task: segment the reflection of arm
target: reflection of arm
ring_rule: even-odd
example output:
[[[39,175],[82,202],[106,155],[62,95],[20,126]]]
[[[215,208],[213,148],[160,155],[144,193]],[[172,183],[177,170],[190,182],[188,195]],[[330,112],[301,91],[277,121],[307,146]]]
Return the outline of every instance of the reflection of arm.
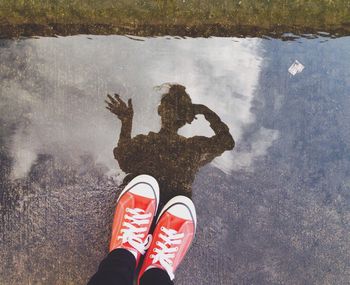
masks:
[[[131,134],[132,128],[133,112],[133,108],[132,101],[133,100],[129,99],[127,104],[122,100],[118,94],[114,94],[114,97],[108,94],[108,100],[104,101],[108,104],[106,108],[118,117],[122,123],[121,130],[117,147],[113,149],[114,156],[118,161],[120,165],[124,163],[119,160],[124,160],[126,155],[126,151],[127,146],[131,145]],[[120,167],[125,171],[122,166]]]
[[[130,118],[125,118],[121,120],[122,125],[117,146],[113,151],[115,159],[117,159],[119,164],[119,165],[124,172],[128,173],[129,171],[128,163],[129,159],[129,155],[133,156],[133,147],[134,143],[132,143],[131,135],[132,127],[132,117],[128,117]]]
[[[118,143],[118,146],[124,144],[129,144],[131,141],[132,122],[132,117],[127,117],[129,118],[122,119],[121,122],[122,123],[121,130]]]
[[[223,151],[228,150],[232,150],[234,147],[235,143],[229,131],[229,129],[227,125],[221,121],[221,120],[218,115],[207,107],[203,105],[203,109],[202,113],[207,121],[210,123],[210,127],[211,127],[215,134],[214,136],[210,138],[213,142],[219,143]]]
[[[117,159],[119,165],[124,172],[129,173],[130,171],[130,157],[134,156],[136,151],[135,146],[138,144],[135,144],[131,138],[132,125],[133,115],[119,119],[121,120],[121,129],[117,146],[113,151],[115,159]]]
[[[197,136],[191,138],[192,143],[193,143],[195,148],[200,150],[201,156],[201,164],[203,165],[210,162],[216,157],[221,155],[224,151],[233,149],[235,144],[234,140],[230,134],[228,126],[222,122],[218,115],[207,107],[203,105],[195,105],[195,114],[203,114],[206,120],[210,123],[210,127],[211,127],[215,134],[215,135],[211,137]]]
[[[120,135],[119,141],[117,147],[113,149],[115,159],[117,160],[120,167],[125,173],[133,173],[137,171],[138,163],[143,154],[142,148],[145,143],[145,135],[138,135],[131,139],[131,132],[127,132],[129,125],[124,125],[125,127],[123,131],[123,125]]]

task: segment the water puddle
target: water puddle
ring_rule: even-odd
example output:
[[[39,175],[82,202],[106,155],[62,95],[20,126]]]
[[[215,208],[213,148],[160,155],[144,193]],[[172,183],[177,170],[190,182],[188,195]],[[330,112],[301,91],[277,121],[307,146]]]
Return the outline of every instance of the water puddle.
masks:
[[[0,259],[6,261],[1,268],[0,284],[85,284],[107,251],[113,212],[120,185],[130,179],[129,173],[150,173],[160,181],[163,201],[179,193],[191,196],[197,207],[198,229],[196,240],[177,275],[177,284],[226,284],[346,284],[350,273],[347,267],[349,244],[350,133],[348,129],[350,102],[350,58],[350,37],[332,39],[321,34],[316,37],[299,37],[291,41],[267,38],[187,38],[171,37],[147,38],[131,36],[85,36],[8,40],[0,40],[0,103],[1,219],[0,227],[1,239]],[[105,109],[107,99],[114,114]]]

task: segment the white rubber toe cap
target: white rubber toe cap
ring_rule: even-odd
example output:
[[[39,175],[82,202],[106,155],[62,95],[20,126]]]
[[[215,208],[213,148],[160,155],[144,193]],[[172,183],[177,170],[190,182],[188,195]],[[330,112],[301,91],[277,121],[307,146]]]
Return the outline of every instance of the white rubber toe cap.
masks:
[[[164,207],[161,212],[159,216],[157,221],[158,221],[162,214],[166,211],[167,211],[171,214],[177,217],[188,220],[193,220],[196,228],[197,222],[195,207],[191,199],[185,196],[177,196],[168,201],[168,202]]]
[[[153,177],[149,175],[143,174],[144,175],[139,175],[130,181],[123,190],[120,195],[118,199],[126,192],[129,191],[134,194],[140,196],[142,196],[148,198],[155,198],[157,202],[157,206],[159,203],[159,186],[157,180]]]

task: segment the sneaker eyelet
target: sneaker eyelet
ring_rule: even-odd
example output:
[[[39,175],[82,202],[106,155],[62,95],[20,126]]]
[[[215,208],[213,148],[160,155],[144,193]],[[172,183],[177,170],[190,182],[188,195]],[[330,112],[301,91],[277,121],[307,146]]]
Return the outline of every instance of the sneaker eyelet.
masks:
[[[175,249],[177,252],[179,248],[177,247],[175,247]]]
[[[163,232],[165,228],[162,226],[161,229]]]
[[[150,258],[154,258],[154,255],[152,254],[151,253]]]

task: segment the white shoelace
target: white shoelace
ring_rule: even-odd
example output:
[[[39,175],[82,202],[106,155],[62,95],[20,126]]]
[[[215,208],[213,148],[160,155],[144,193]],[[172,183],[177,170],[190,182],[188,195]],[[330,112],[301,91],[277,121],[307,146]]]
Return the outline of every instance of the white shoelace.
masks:
[[[174,278],[173,269],[173,262],[172,260],[175,256],[175,252],[178,252],[178,247],[173,247],[173,245],[177,245],[181,244],[182,240],[180,240],[184,237],[184,233],[178,234],[177,230],[170,229],[164,228],[166,227],[161,227],[161,231],[164,233],[160,233],[159,236],[164,242],[157,241],[156,245],[159,247],[154,248],[154,254],[149,255],[152,260],[153,258],[152,264],[158,262],[162,265],[169,275],[171,280],[175,279]]]
[[[144,242],[143,240],[148,227],[140,227],[138,226],[149,224],[152,213],[146,213],[146,215],[144,210],[137,208],[132,209],[127,207],[125,211],[131,215],[125,214],[124,218],[123,227],[121,230],[122,235],[118,235],[118,239],[122,239],[122,244],[127,242],[139,252],[143,255],[150,245],[152,237],[153,236],[149,234]]]

